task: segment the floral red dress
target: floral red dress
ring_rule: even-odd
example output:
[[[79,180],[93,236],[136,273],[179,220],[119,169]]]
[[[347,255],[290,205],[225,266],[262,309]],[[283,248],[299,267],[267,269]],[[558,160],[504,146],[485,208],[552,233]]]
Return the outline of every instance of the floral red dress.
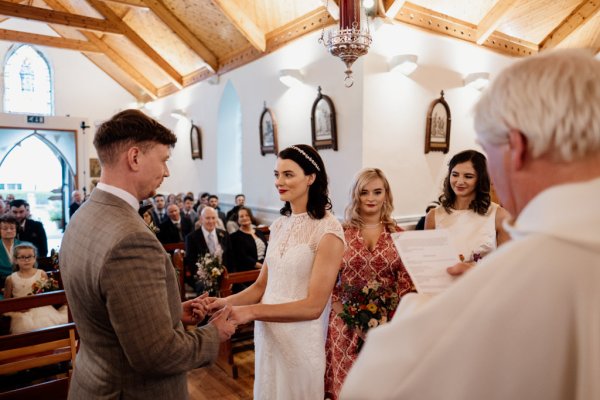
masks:
[[[385,229],[381,234],[373,250],[369,250],[365,245],[359,229],[346,227],[344,231],[347,246],[343,258],[338,281],[333,291],[332,302],[340,301],[340,296],[343,285],[347,284],[355,286],[364,284],[366,280],[376,280],[385,286],[398,285],[398,293],[400,298],[407,293],[415,291],[413,283],[401,261],[389,232]],[[336,400],[346,377],[357,356],[356,351],[359,337],[355,331],[347,328],[348,327],[332,308],[329,318],[329,326],[326,343],[325,398]]]

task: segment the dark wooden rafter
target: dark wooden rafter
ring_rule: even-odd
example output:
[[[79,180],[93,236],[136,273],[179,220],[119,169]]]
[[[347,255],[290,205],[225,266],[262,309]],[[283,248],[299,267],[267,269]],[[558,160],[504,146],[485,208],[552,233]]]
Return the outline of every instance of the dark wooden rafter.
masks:
[[[569,36],[582,27],[597,14],[600,9],[600,1],[596,0],[587,0],[582,2],[579,6],[574,9],[572,13],[543,40],[540,45],[540,48],[545,49],[550,49],[555,47]],[[598,52],[597,44],[598,40],[594,40],[595,43],[583,44],[583,47],[595,48]]]
[[[120,28],[113,22],[101,19],[83,16],[65,12],[19,4],[15,4],[5,1],[0,0],[0,15],[8,16],[61,25],[71,27],[108,33],[122,33]]]
[[[50,36],[10,30],[0,29],[0,40],[19,42],[58,48],[74,50],[85,52],[101,52],[101,50],[94,44],[87,41]]]
[[[199,56],[215,71],[218,69],[218,60],[214,53],[209,50],[170,10],[166,7],[162,1],[158,0],[140,0],[151,10],[189,47]]]
[[[119,27],[123,34],[127,38],[147,56],[160,68],[167,74],[173,84],[179,88],[183,87],[183,77],[157,52],[131,28],[119,18],[113,10],[103,2],[99,0],[87,0],[89,4],[93,7],[109,21]]]

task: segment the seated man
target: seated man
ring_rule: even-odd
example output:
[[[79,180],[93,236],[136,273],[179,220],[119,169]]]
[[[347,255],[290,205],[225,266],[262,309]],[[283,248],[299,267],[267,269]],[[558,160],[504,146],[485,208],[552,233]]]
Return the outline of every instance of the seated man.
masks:
[[[82,203],[83,201],[83,197],[81,191],[77,190],[76,190],[72,192],[72,202],[69,207],[69,217],[72,217],[74,213],[75,213]]]
[[[154,208],[152,211],[152,216],[154,223],[154,225],[158,227],[158,226],[167,220],[166,204],[166,200],[164,195],[160,194],[156,194],[154,197]]]
[[[167,218],[163,223],[159,225],[159,230],[157,234],[157,237],[161,243],[165,244],[170,243],[176,243],[183,242],[186,236],[193,231],[193,226],[190,220],[181,217],[180,211],[178,205],[172,204],[167,207]]]
[[[184,263],[186,272],[184,278],[187,283],[194,287],[197,270],[196,264],[199,258],[208,253],[212,255],[218,254],[222,254],[222,262],[225,267],[231,265],[230,258],[231,249],[230,238],[226,231],[216,228],[218,218],[216,210],[211,207],[205,207],[202,212],[199,220],[201,224],[199,228],[185,237],[185,256]]]
[[[368,333],[366,342],[342,389],[340,399],[396,399],[497,400],[514,399],[577,400],[600,399],[600,209],[597,204],[600,191],[600,61],[585,50],[558,50],[521,59],[500,74],[476,105],[474,121],[478,139],[488,156],[488,164],[497,194],[505,207],[517,219],[506,228],[513,239],[491,254],[448,289],[427,302],[420,301],[422,294],[404,295],[393,321]]]
[[[19,240],[29,242],[35,245],[38,250],[38,257],[46,257],[48,252],[47,236],[44,227],[42,223],[28,218],[28,209],[29,205],[25,200],[17,199],[10,202],[10,208],[12,215],[17,219],[20,229],[18,236]]]
[[[225,229],[226,223],[226,218],[225,213],[222,212],[219,206],[219,199],[217,195],[210,195],[208,201],[208,205],[216,210],[217,210],[219,220],[222,222],[222,229]]]

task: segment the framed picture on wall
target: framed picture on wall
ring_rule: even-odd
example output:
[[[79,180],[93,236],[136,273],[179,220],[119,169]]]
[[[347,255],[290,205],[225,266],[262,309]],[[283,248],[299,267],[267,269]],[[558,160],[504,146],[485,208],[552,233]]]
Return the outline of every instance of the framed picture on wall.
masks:
[[[451,120],[451,115],[449,106],[444,98],[444,91],[442,90],[440,94],[440,97],[432,102],[428,111],[427,118],[425,145],[425,152],[426,154],[431,151],[440,151],[444,153],[449,152]]]
[[[260,139],[260,150],[262,155],[269,154],[277,154],[278,150],[277,137],[277,125],[273,114],[271,110],[267,107],[265,101],[263,111],[261,114],[259,123]]]
[[[191,149],[191,153],[192,159],[202,159],[202,137],[200,128],[192,122],[190,130]]]
[[[312,106],[311,117],[312,139],[312,145],[317,149],[328,149],[330,148],[337,152],[337,136],[335,110],[334,105],[330,97],[321,93],[321,88],[319,85],[318,90],[318,95]]]
[[[90,158],[89,160],[89,164],[90,178],[99,178],[101,175],[101,166],[98,158]]]

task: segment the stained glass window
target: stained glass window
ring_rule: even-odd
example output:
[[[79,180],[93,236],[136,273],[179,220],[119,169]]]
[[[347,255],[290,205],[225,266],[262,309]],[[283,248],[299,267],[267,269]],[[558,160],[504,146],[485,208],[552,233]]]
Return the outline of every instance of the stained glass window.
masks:
[[[52,72],[49,63],[41,52],[29,45],[15,45],[8,53],[4,67],[4,113],[25,113],[47,115],[54,115],[53,85]]]

